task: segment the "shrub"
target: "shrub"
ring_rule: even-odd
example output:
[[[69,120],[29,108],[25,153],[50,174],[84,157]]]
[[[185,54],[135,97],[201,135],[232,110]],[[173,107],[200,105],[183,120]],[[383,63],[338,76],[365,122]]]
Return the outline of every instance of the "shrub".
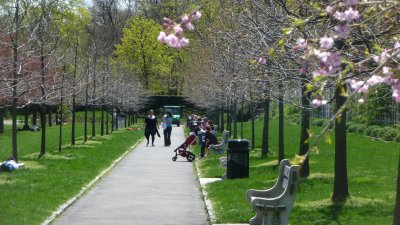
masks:
[[[400,133],[397,133],[395,140],[395,141],[400,143]]]
[[[365,131],[365,135],[370,136],[371,136],[371,132],[376,128],[380,128],[381,127],[375,125],[373,126],[368,126]]]
[[[384,134],[391,129],[394,129],[390,127],[382,127],[380,131],[378,133],[378,138],[383,138]]]
[[[313,126],[317,126],[320,127],[324,124],[325,120],[326,119],[317,118],[315,119],[313,119],[311,123]]]
[[[384,139],[382,140],[388,141],[392,141],[396,140],[396,139],[398,135],[398,133],[396,129],[392,128],[391,128],[387,130],[384,134],[382,138]]]
[[[367,127],[367,126],[363,124],[360,124],[356,126],[356,132],[359,134],[364,134]]]
[[[377,127],[375,128],[371,131],[371,135],[369,136],[376,138],[378,138],[379,132],[381,132],[382,128],[381,127]]]
[[[346,122],[346,129],[349,129],[349,127],[354,125],[357,123],[353,122],[349,121],[351,122]]]
[[[356,132],[358,124],[354,124],[350,126],[349,126],[347,130],[349,133],[353,133]]]

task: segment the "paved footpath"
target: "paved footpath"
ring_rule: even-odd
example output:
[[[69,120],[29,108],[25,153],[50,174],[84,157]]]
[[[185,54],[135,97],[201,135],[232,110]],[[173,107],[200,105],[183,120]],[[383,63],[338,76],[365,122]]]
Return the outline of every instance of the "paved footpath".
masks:
[[[192,164],[187,162],[185,158],[179,156],[176,162],[172,162],[173,150],[185,140],[182,127],[173,127],[171,141],[171,147],[163,147],[163,137],[161,132],[161,138],[156,138],[155,147],[146,147],[146,139],[142,142],[120,162],[100,181],[86,194],[63,213],[53,224],[60,225],[149,225],[155,224],[160,225],[208,225],[207,216],[198,183],[195,179]]]

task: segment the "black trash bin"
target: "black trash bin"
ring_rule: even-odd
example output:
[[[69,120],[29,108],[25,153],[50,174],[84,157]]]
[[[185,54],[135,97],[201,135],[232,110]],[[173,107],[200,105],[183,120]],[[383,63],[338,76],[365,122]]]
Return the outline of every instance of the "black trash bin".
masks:
[[[228,141],[227,160],[227,174],[226,174],[228,179],[241,178],[245,178],[249,177],[249,141],[245,139],[232,139]]]

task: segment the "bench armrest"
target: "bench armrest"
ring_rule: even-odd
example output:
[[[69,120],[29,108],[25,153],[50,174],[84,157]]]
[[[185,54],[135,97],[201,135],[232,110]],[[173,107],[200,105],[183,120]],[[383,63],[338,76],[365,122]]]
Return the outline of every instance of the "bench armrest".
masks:
[[[248,201],[251,202],[253,198],[271,198],[272,196],[276,196],[276,190],[275,185],[274,187],[266,190],[255,190],[253,189],[247,190],[246,195]]]

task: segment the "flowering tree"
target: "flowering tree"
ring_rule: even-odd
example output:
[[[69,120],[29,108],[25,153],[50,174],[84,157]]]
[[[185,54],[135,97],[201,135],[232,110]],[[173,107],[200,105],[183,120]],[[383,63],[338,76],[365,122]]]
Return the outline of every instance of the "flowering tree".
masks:
[[[293,54],[299,58],[295,61],[300,64],[299,72],[304,80],[302,93],[313,96],[312,104],[317,107],[335,100],[335,113],[330,121],[335,123],[335,133],[336,137],[335,147],[336,151],[335,166],[334,191],[332,199],[336,201],[342,201],[349,196],[348,190],[346,160],[346,109],[351,99],[360,95],[358,102],[363,103],[367,97],[368,89],[373,86],[383,83],[391,87],[394,100],[400,103],[399,65],[398,60],[400,49],[400,45],[398,33],[399,25],[397,20],[400,4],[396,1],[361,2],[357,0],[346,0],[344,1],[326,1],[318,3],[307,1],[298,2],[288,1],[270,1],[266,4],[273,7],[267,9],[282,13],[285,21],[290,21],[290,24],[277,23],[282,33],[272,45],[267,45],[268,51],[256,60],[261,65],[266,65],[269,57],[275,57],[276,52],[285,52],[288,48],[293,50]],[[183,47],[178,44],[182,39],[181,34],[171,32],[177,24],[166,19],[166,29],[170,34],[160,34],[160,40],[172,47]],[[335,89],[333,99],[324,99],[324,92],[331,87]],[[326,135],[329,128],[328,125],[314,141],[314,146]],[[329,142],[329,134],[327,138]]]

